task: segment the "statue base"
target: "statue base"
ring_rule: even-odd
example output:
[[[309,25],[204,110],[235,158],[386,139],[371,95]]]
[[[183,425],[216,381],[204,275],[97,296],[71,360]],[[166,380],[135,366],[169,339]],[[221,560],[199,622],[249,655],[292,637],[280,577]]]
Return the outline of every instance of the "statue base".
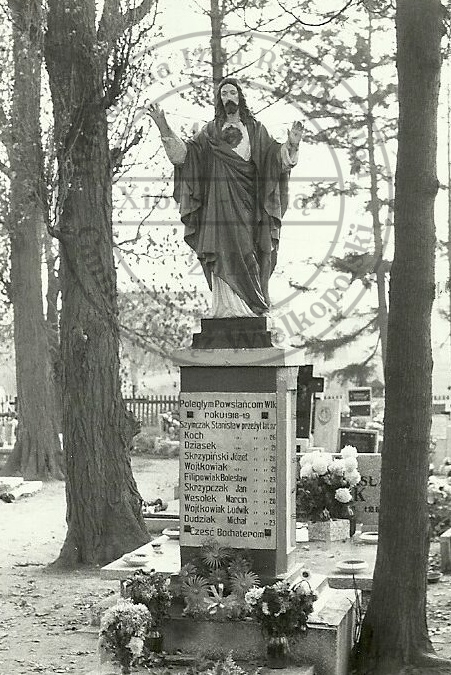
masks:
[[[197,349],[237,349],[244,348],[248,349],[259,348],[272,347],[271,334],[267,329],[267,317],[243,317],[241,318],[213,318],[201,320],[201,333],[197,333],[193,334],[192,348]]]

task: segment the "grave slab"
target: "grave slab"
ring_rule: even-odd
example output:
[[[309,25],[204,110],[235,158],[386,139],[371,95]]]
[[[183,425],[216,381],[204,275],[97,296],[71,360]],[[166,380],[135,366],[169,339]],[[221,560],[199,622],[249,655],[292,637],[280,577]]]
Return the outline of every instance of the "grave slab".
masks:
[[[42,489],[43,485],[42,481],[25,481],[10,491],[14,496],[17,499],[21,497],[30,496],[34,494]]]
[[[2,476],[0,479],[0,493],[7,492],[11,492],[15,488],[16,488],[25,482],[23,477],[12,477]]]

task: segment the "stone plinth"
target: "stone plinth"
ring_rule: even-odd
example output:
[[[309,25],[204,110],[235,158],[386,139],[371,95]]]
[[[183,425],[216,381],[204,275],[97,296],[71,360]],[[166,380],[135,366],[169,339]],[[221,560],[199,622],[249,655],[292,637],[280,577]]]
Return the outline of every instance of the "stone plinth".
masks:
[[[314,665],[316,675],[347,675],[355,621],[356,593],[350,590],[342,590],[326,589],[321,592],[315,604],[308,631],[302,635],[290,638],[290,649],[293,666]],[[262,634],[259,625],[252,621],[204,621],[181,617],[173,617],[164,625],[165,649],[169,652],[178,650],[192,654],[200,659],[204,658],[221,659],[232,651],[234,659],[264,663],[266,656],[266,640]]]
[[[297,365],[288,365],[286,351],[269,346],[265,319],[211,319],[202,322],[202,334],[194,338],[193,344],[203,346],[176,352],[174,360],[181,368],[180,418],[180,539],[182,564],[188,562],[208,540],[214,539],[225,546],[246,550],[252,558],[254,571],[266,582],[289,573],[292,567],[295,547],[295,506],[296,474],[295,439]],[[211,344],[236,345],[236,347],[208,348]],[[248,344],[257,346],[241,347],[244,335]],[[225,332],[221,339],[220,328]]]

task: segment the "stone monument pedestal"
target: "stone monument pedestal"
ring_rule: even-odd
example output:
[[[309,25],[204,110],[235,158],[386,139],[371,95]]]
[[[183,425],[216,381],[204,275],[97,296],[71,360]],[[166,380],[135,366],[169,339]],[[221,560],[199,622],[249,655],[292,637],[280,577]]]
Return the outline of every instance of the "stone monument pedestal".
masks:
[[[175,361],[181,368],[180,419],[180,544],[182,565],[189,561],[207,541],[214,540],[227,547],[245,550],[252,559],[252,567],[265,584],[283,576],[294,574],[296,462],[295,452],[297,365],[290,364],[286,351],[272,346],[265,318],[207,319],[202,321],[202,333],[194,335],[192,347],[175,353]]]

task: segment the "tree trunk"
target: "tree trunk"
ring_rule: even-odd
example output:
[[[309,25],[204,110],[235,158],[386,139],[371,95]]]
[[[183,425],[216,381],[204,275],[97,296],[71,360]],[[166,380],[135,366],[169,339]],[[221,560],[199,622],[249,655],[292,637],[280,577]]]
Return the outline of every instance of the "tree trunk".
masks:
[[[375,248],[375,269],[378,300],[377,316],[382,356],[383,369],[385,370],[386,362],[387,340],[388,308],[387,310],[385,275],[383,260],[382,228],[380,220],[380,211],[378,193],[378,183],[377,168],[375,158],[374,127],[374,117],[372,61],[372,22],[371,15],[369,12],[368,42],[367,100],[368,104],[367,120],[368,150],[370,177],[370,210],[372,218],[373,233]]]
[[[449,335],[450,337],[450,351],[451,349],[451,85],[448,78],[447,89],[447,158],[448,180],[448,238],[447,245],[448,267],[448,277],[447,288],[449,301],[448,308]],[[447,68],[450,68],[449,63]]]
[[[211,39],[210,39],[212,59],[212,71],[214,90],[215,95],[216,95],[219,85],[223,78],[224,65],[226,61],[226,59],[222,45],[223,16],[219,4],[219,0],[210,0]]]
[[[34,0],[9,0],[13,27],[14,80],[11,115],[12,135],[8,150],[11,173],[9,227],[11,250],[11,290],[14,314],[14,333],[18,410],[18,427],[16,445],[1,473],[9,475],[18,473],[29,479],[62,478],[62,455],[58,434],[53,383],[43,310],[41,268],[41,234],[43,223],[43,205],[39,198],[42,172],[42,158],[40,116],[40,100],[42,52],[42,19],[40,3]]]
[[[43,242],[47,273],[47,291],[46,298],[47,304],[46,321],[47,335],[50,353],[50,359],[53,375],[54,386],[55,390],[56,412],[58,424],[58,428],[62,431],[62,398],[61,375],[61,358],[59,328],[59,315],[58,304],[61,290],[59,280],[56,269],[56,264],[58,256],[53,249],[51,237],[46,230],[44,233]]]
[[[399,673],[404,665],[427,665],[435,662],[427,629],[425,613],[428,554],[428,522],[427,499],[428,459],[432,393],[431,312],[434,295],[434,252],[435,248],[434,205],[438,184],[436,175],[437,111],[440,76],[440,43],[443,27],[443,14],[439,0],[398,0],[396,16],[397,26],[397,61],[399,88],[399,132],[395,203],[395,254],[391,273],[386,374],[386,398],[379,523],[379,542],[371,597],[356,652],[356,673],[389,674]]]
[[[112,185],[103,84],[104,60],[100,57],[96,37],[94,0],[49,0],[48,29],[46,40],[46,57],[54,109],[59,175],[59,220],[55,235],[59,238],[61,250],[61,282],[62,296],[61,329],[64,446],[66,460],[67,536],[57,563],[62,566],[77,566],[85,564],[103,564],[147,542],[149,538],[141,512],[141,500],[131,470],[129,451],[136,430],[134,422],[126,411],[121,393],[119,371],[119,337],[112,229]]]

